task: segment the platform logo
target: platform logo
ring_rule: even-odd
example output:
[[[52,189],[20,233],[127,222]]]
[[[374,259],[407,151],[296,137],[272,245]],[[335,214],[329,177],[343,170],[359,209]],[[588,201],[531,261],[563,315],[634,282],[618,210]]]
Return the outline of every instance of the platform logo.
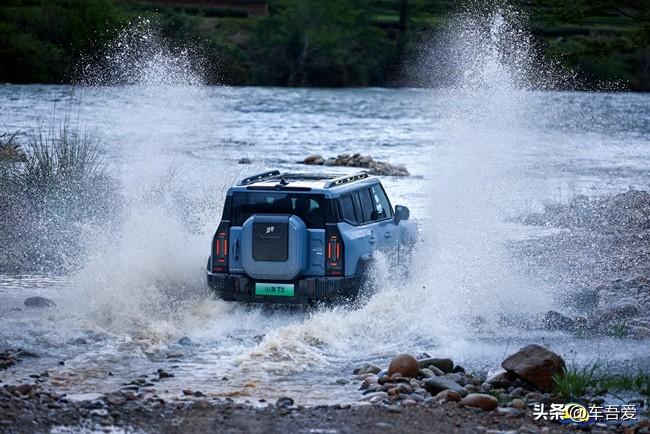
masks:
[[[533,416],[535,420],[551,420],[566,424],[574,423],[580,426],[590,425],[599,422],[609,422],[638,421],[639,408],[635,405],[631,404],[615,405],[598,405],[592,404],[587,406],[576,403],[559,404],[551,403],[549,407],[543,403],[535,403],[533,406]]]
[[[274,232],[275,228],[275,226],[267,226],[266,229],[266,234],[269,234]]]

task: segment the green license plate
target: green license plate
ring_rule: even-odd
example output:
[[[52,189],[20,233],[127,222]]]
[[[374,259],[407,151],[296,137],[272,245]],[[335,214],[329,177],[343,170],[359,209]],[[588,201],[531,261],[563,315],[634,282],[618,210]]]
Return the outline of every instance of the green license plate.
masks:
[[[294,284],[268,283],[255,283],[255,295],[262,296],[294,296]]]

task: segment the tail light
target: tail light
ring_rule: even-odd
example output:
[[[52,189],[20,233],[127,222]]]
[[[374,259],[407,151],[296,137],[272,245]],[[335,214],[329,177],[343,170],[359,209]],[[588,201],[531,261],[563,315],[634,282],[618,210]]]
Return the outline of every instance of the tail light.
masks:
[[[228,272],[228,268],[229,238],[228,234],[229,230],[229,226],[227,223],[221,222],[214,236],[213,241],[212,268],[212,272],[223,273]]]
[[[333,276],[343,276],[344,272],[344,244],[336,225],[328,225],[326,232],[326,274]]]

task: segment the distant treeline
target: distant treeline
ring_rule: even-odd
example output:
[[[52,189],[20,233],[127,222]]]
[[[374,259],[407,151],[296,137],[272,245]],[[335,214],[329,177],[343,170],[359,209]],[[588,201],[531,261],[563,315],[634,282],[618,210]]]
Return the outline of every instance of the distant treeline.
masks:
[[[67,83],[75,80],[80,56],[87,58],[100,55],[103,46],[115,37],[117,30],[140,17],[151,17],[160,27],[162,35],[176,46],[193,45],[204,60],[204,75],[207,82],[240,85],[318,86],[368,86],[419,85],[407,72],[417,58],[424,41],[434,38],[461,2],[444,0],[269,0],[269,14],[262,17],[248,17],[245,12],[215,7],[157,5],[153,2],[97,0],[3,0],[0,9],[0,82],[27,83]],[[545,55],[576,70],[585,86],[617,81],[634,90],[650,90],[650,0],[512,0],[511,4],[529,16],[528,26],[541,45]]]

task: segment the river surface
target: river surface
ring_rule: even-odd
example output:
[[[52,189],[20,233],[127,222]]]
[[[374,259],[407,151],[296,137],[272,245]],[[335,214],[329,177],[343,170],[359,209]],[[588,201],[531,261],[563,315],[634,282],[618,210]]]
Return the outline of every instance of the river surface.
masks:
[[[524,271],[504,246],[509,241],[545,235],[542,230],[512,223],[512,217],[541,210],[545,203],[565,202],[578,194],[597,196],[650,187],[650,94],[597,93],[391,89],[295,89],[146,85],[119,87],[18,86],[0,85],[0,129],[25,131],[66,121],[101,137],[108,171],[119,183],[121,218],[116,226],[90,228],[81,251],[83,264],[72,272],[34,275],[0,275],[0,349],[21,347],[41,355],[0,373],[0,382],[29,381],[28,374],[49,371],[51,386],[76,396],[115,390],[143,374],[153,378],[161,367],[176,376],[154,383],[160,394],[177,395],[186,388],[253,402],[289,395],[306,405],[357,400],[356,385],[340,385],[363,360],[384,363],[398,351],[449,357],[471,370],[496,368],[504,357],[526,343],[544,343],[562,354],[571,363],[601,362],[634,368],[646,362],[650,341],[611,338],[581,339],[569,333],[541,331],[539,317],[555,306],[556,295],[570,289]],[[314,152],[326,157],[357,152],[407,167],[412,177],[382,179],[393,203],[407,205],[420,227],[421,241],[407,279],[398,278],[380,260],[376,272],[376,294],[361,308],[342,307],[309,311],[264,308],[219,302],[205,291],[204,270],[212,233],[217,226],[225,190],[235,179],[271,168],[314,172],[324,168],[295,164]],[[22,300],[33,295],[47,296],[58,304],[50,309],[26,309]],[[252,164],[237,164],[245,156]]]

